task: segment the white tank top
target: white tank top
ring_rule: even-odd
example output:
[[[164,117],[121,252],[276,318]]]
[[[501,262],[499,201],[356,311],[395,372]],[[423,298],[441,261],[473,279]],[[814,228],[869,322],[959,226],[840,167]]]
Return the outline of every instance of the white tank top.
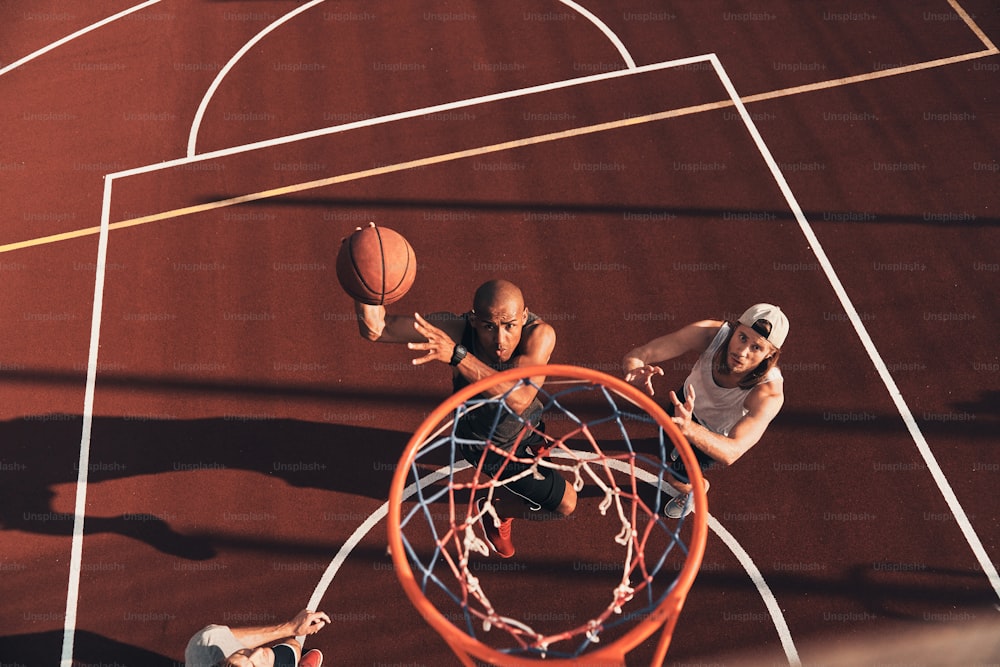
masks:
[[[698,358],[685,382],[685,393],[689,394],[688,387],[694,387],[695,395],[695,419],[711,431],[727,436],[732,428],[749,411],[744,408],[744,401],[752,389],[730,388],[719,387],[712,376],[713,356],[726,340],[730,330],[729,323],[723,325],[709,346]],[[779,368],[775,366],[765,377],[763,382],[769,382],[782,378]]]

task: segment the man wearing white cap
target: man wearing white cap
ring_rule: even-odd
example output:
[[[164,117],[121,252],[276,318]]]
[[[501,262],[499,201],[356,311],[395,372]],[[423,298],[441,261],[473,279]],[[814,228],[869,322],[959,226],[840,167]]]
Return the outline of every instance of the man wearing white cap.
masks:
[[[783,380],[777,362],[789,328],[788,319],[779,307],[764,302],[750,307],[734,322],[703,320],[658,338],[629,352],[623,360],[625,380],[653,395],[652,377],[664,373],[658,364],[696,350],[700,355],[679,392],[670,391],[671,405],[666,406],[674,422],[691,445],[703,470],[715,465],[731,465],[757,443],[783,404]],[[667,479],[680,493],[667,504],[664,511],[669,518],[680,518],[693,511],[686,469],[674,453],[674,469],[678,479]]]

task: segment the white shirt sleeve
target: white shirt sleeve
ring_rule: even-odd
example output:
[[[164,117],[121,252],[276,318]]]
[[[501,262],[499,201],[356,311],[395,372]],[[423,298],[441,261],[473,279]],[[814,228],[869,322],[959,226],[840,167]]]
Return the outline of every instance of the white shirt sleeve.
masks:
[[[220,625],[208,625],[197,633],[190,639],[185,651],[185,667],[212,667],[222,660],[238,650],[246,648],[233,634],[228,626]]]

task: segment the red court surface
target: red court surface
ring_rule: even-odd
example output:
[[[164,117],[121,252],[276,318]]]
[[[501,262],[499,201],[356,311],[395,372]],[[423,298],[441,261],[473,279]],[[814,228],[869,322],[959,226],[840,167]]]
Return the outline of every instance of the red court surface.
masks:
[[[757,300],[781,304],[792,330],[782,353],[787,402],[761,442],[731,468],[710,473],[708,551],[676,628],[666,664],[998,664],[1000,561],[997,317],[1000,180],[1000,8],[986,0],[859,2],[411,2],[156,1],[0,3],[0,326],[5,403],[0,423],[1,665],[181,665],[187,637],[206,624],[266,625],[316,604],[334,623],[307,641],[337,665],[444,665],[458,662],[401,590],[386,549],[385,508],[390,479],[409,436],[450,391],[449,368],[412,365],[413,351],[363,341],[333,269],[341,237],[371,220],[408,237],[419,261],[416,284],[392,312],[467,311],[474,288],[493,276],[512,279],[559,336],[553,361],[617,374],[628,349],[697,319],[733,318]],[[553,561],[575,562],[562,546],[587,534],[599,498],[584,493],[577,515],[560,522],[524,522],[511,576],[532,581],[558,614],[561,588],[581,585],[574,576],[546,576]],[[658,398],[681,382],[693,358],[667,363]],[[648,663],[652,644],[637,648],[634,664]]]

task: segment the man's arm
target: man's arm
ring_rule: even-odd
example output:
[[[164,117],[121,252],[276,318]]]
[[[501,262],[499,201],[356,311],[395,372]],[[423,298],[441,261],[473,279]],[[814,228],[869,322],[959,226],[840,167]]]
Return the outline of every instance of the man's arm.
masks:
[[[688,325],[678,330],[655,339],[634,349],[625,356],[623,363],[626,372],[644,365],[658,363],[678,357],[690,351],[702,351],[709,345],[719,329],[725,323],[715,320],[702,320]]]
[[[728,466],[735,462],[759,441],[770,423],[778,413],[783,403],[782,381],[777,380],[759,385],[751,391],[744,403],[748,413],[735,424],[728,436],[716,433],[693,421],[692,417],[696,398],[692,388],[685,402],[681,404],[675,392],[669,393],[674,405],[674,421],[691,444],[721,464]]]
[[[654,395],[651,378],[655,375],[663,375],[663,369],[657,364],[680,356],[691,351],[701,351],[707,348],[724,322],[713,320],[703,320],[686,326],[678,330],[655,339],[644,345],[638,347],[627,353],[622,361],[625,381],[643,389],[650,395]]]
[[[398,315],[388,314],[384,306],[376,306],[355,302],[355,309],[359,330],[362,337],[374,342],[393,343],[397,344],[427,341],[415,327],[416,319],[411,315]],[[465,323],[461,317],[452,313],[441,312],[426,315],[426,320],[433,322],[447,332],[450,337],[460,336]]]
[[[329,616],[324,612],[317,612],[306,609],[298,613],[293,619],[277,625],[235,628],[229,628],[233,635],[246,646],[253,648],[271,644],[291,637],[315,634],[327,624],[331,622]]]

